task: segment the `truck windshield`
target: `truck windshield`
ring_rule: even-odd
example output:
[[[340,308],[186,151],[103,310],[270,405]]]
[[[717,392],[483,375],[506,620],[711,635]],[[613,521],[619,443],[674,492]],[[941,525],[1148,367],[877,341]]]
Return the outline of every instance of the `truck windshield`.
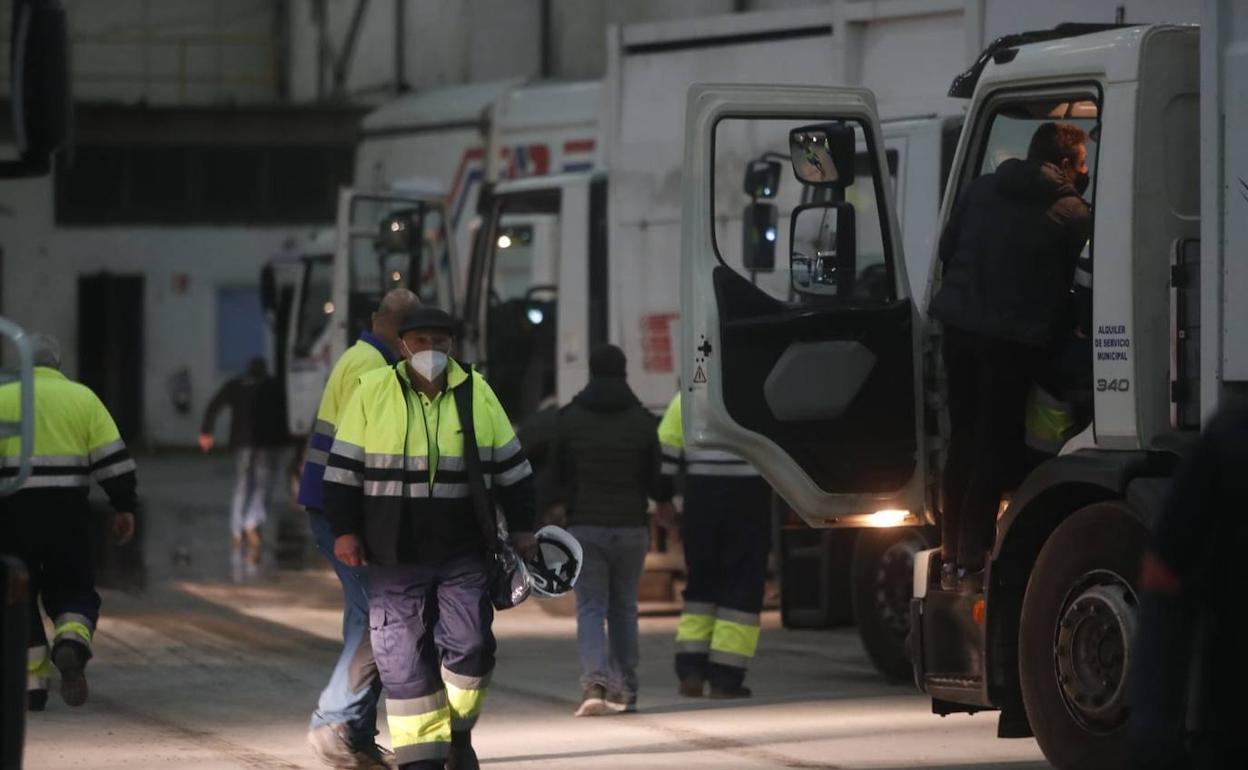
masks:
[[[307,357],[311,355],[313,347],[322,335],[330,320],[334,309],[331,301],[332,281],[332,256],[328,254],[305,257],[302,261],[305,267],[300,295],[300,302],[296,318],[294,353],[295,357]]]

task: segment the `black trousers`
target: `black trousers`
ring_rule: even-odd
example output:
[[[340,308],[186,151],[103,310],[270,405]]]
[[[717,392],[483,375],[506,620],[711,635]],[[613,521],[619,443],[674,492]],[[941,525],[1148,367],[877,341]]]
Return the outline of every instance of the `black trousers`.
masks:
[[[30,689],[46,689],[48,642],[38,607],[39,599],[54,626],[53,645],[63,642],[76,642],[89,656],[91,639],[98,621],[101,601],[95,588],[93,522],[85,494],[77,490],[53,489],[22,490],[0,501],[0,550],[23,560],[30,577],[31,586],[28,616],[29,684]]]
[[[950,439],[945,469],[941,523],[943,557],[947,564],[952,559],[957,565],[972,570],[981,569],[994,539],[996,516],[1003,492],[1015,484],[1024,462],[1025,406],[1035,367],[1043,353],[1042,349],[1018,343],[990,338],[946,326],[943,352],[948,379]]]

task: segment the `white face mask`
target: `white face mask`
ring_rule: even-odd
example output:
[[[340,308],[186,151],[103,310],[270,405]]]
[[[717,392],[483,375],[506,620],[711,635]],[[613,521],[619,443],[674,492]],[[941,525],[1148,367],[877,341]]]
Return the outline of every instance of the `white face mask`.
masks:
[[[409,362],[413,371],[427,381],[431,383],[439,377],[447,367],[448,357],[445,352],[430,349],[417,352],[409,355]]]

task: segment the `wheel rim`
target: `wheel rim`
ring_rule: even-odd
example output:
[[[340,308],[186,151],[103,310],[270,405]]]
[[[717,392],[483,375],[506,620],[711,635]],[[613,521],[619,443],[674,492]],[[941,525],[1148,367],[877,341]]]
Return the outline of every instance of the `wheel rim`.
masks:
[[[1128,582],[1116,573],[1099,571],[1085,576],[1069,594],[1059,619],[1055,649],[1055,664],[1059,687],[1068,712],[1086,729],[1095,733],[1112,732],[1123,724],[1127,716],[1126,675],[1129,668],[1130,643],[1135,632],[1137,599]]]
[[[913,591],[913,569],[916,555],[927,546],[920,539],[912,534],[908,534],[884,550],[877,562],[874,583],[874,601],[876,615],[882,626],[890,633],[902,639],[908,634],[910,625],[910,602]]]

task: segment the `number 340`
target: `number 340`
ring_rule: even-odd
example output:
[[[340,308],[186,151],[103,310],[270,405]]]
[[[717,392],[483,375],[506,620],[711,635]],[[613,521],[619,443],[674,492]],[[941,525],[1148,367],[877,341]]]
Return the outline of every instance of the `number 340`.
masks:
[[[1130,379],[1122,378],[1120,379],[1098,379],[1096,383],[1096,392],[1128,392],[1130,389]]]

